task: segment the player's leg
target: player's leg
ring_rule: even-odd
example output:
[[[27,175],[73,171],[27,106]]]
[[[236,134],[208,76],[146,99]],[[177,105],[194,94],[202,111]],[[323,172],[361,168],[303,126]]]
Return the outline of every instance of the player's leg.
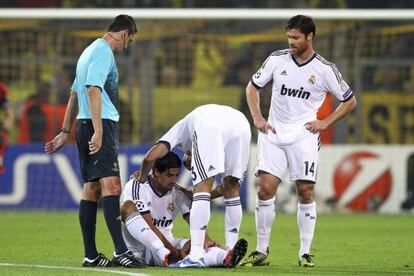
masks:
[[[214,177],[211,177],[195,185],[193,189],[193,200],[191,209],[190,214],[190,225],[191,247],[190,253],[188,257],[194,261],[198,260],[202,257],[205,238],[205,235],[210,218],[210,194],[214,180]]]
[[[121,209],[121,218],[130,235],[136,240],[143,244],[147,248],[150,250],[154,260],[154,264],[158,265],[162,265],[165,259],[170,252],[167,248],[165,248],[162,242],[154,232],[150,228],[147,223],[142,217],[139,213],[135,205],[131,200],[127,200],[122,204]]]
[[[240,198],[240,188],[239,179],[232,176],[227,176],[223,178],[223,193],[225,205],[225,247],[230,250],[236,243],[238,239],[238,236],[242,219],[242,208]]]
[[[238,240],[238,238],[242,217],[242,207],[240,199],[240,187],[246,178],[250,151],[250,140],[251,138],[250,127],[246,119],[243,118],[236,122],[237,128],[234,130],[233,135],[239,133],[239,135],[228,139],[225,148],[225,176],[223,179],[223,193],[225,205],[225,233],[226,249],[232,249]]]
[[[242,266],[255,266],[270,265],[269,247],[271,231],[275,216],[275,195],[281,179],[287,168],[287,161],[285,153],[283,149],[275,145],[268,140],[265,135],[259,133],[258,144],[258,155],[257,174],[258,188],[257,203],[255,213],[257,237],[257,243],[256,250],[251,253],[248,258],[241,263]]]
[[[314,200],[314,187],[316,179],[319,155],[319,135],[310,133],[308,135],[296,143],[292,147],[287,149],[287,153],[291,170],[291,180],[296,182],[298,197],[297,223],[299,228],[300,238],[299,265],[306,266],[314,266],[310,254],[310,249],[314,233],[317,215],[316,210],[316,204]]]

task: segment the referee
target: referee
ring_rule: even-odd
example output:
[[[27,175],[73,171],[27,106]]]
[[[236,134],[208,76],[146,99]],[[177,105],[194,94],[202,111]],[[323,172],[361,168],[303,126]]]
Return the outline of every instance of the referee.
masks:
[[[130,41],[137,32],[137,27],[132,17],[127,15],[118,15],[109,25],[106,33],[102,38],[98,38],[85,49],[79,58],[76,69],[76,76],[71,88],[72,89],[68,103],[61,131],[53,140],[46,143],[45,152],[50,154],[60,149],[66,142],[74,119],[77,113],[76,130],[76,138],[83,181],[82,199],[80,203],[79,216],[85,251],[83,266],[88,267],[107,266],[121,266],[133,268],[142,267],[142,263],[135,259],[126,246],[122,236],[121,226],[117,218],[120,214],[119,199],[121,192],[121,186],[118,161],[118,147],[119,143],[118,130],[119,113],[117,109],[119,97],[118,88],[118,72],[113,52],[120,52],[126,50]],[[101,200],[105,220],[115,246],[112,262],[96,250],[95,235],[98,200]]]

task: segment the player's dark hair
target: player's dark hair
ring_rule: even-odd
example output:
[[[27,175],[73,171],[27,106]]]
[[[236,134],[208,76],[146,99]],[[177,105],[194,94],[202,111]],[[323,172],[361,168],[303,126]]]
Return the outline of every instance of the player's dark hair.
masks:
[[[136,33],[137,33],[137,28],[136,24],[134,20],[131,16],[123,14],[115,17],[111,23],[110,21],[110,23],[107,30],[109,32],[116,32],[121,31],[127,29],[128,31],[128,35],[132,35]]]
[[[290,18],[285,24],[285,31],[287,31],[293,29],[298,29],[307,36],[311,33],[313,33],[313,37],[317,36],[316,35],[316,27],[314,22],[312,18],[308,16],[302,15],[297,15],[295,16]]]
[[[161,173],[171,168],[181,168],[182,163],[178,155],[171,151],[168,153],[163,157],[155,161],[153,168],[154,169]]]

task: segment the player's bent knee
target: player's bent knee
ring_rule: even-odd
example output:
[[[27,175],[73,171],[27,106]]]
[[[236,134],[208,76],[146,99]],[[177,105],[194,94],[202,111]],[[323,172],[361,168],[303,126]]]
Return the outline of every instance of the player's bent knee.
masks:
[[[125,223],[125,219],[131,214],[138,211],[135,205],[132,200],[128,200],[124,202],[123,202],[120,209],[121,218]]]

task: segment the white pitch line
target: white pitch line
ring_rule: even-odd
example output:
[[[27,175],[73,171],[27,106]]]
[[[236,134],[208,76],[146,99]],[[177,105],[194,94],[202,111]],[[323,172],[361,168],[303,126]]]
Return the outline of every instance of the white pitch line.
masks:
[[[126,272],[124,271],[111,270],[92,268],[71,267],[65,266],[52,266],[46,265],[28,264],[24,264],[4,263],[0,263],[0,266],[17,267],[41,268],[48,269],[52,269],[73,270],[83,271],[87,272],[90,271],[107,273],[118,274],[136,276],[148,276],[147,274],[141,273]]]

